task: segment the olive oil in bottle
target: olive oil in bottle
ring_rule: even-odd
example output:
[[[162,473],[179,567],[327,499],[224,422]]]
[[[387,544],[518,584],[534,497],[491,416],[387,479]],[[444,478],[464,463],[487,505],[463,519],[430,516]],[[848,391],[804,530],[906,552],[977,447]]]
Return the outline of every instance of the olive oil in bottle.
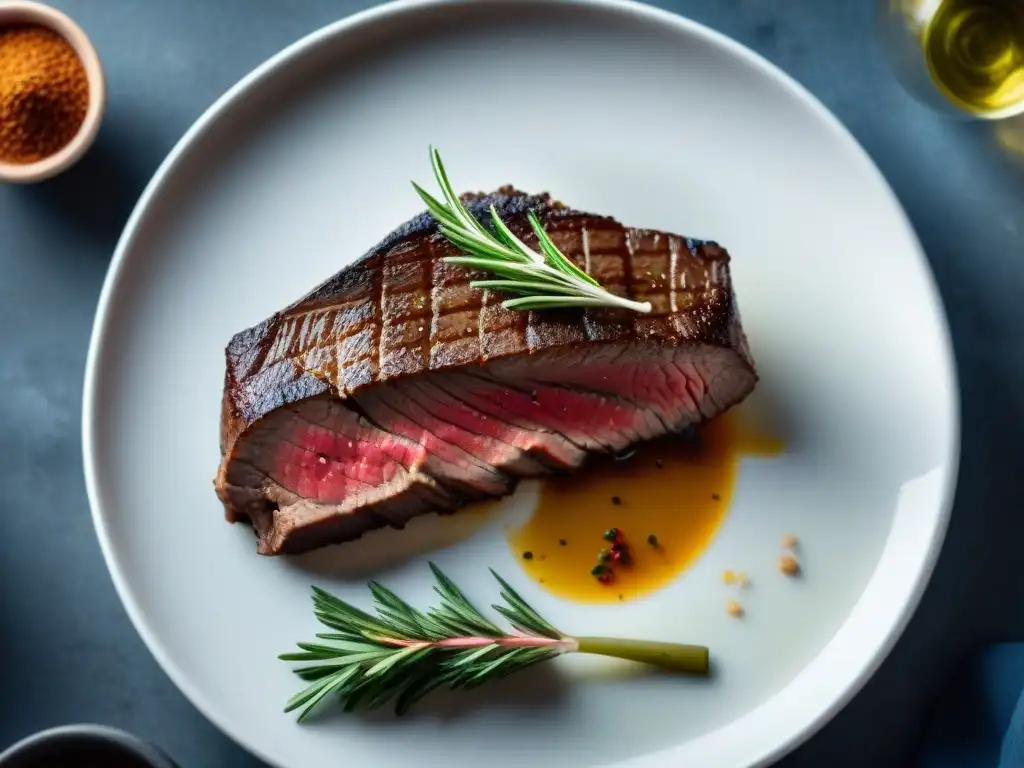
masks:
[[[991,116],[1008,111],[1024,102],[1024,0],[942,0],[924,31],[923,44],[930,74],[938,87],[950,101],[960,108],[979,116]]]

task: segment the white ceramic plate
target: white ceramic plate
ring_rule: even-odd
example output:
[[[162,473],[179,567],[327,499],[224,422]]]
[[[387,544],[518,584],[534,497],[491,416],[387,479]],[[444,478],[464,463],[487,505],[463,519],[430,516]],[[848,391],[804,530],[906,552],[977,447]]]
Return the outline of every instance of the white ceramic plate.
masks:
[[[921,249],[893,194],[867,156],[824,108],[783,73],[734,42],[691,22],[644,6],[600,1],[504,0],[492,2],[420,2],[384,6],[323,29],[267,62],[223,97],[180,142],[149,185],[119,245],[100,302],[85,381],[84,464],[98,535],[118,590],[137,629],[170,676],[211,721],[272,764],[293,768],[337,763],[483,765],[751,766],[774,760],[816,730],[860,687],[888,651],[920,598],[945,531],[958,456],[958,402],[946,321]],[[225,343],[343,266],[420,208],[408,181],[430,181],[426,148],[439,145],[461,188],[485,189],[509,182],[642,226],[716,239],[730,249],[739,301],[762,380],[749,405],[771,414],[788,444],[781,458],[744,461],[732,511],[711,548],[682,579],[650,598],[621,606],[579,606],[544,594],[522,574],[496,523],[440,549],[394,560],[376,575],[415,602],[430,600],[424,562],[429,554],[484,604],[495,595],[485,568],[494,565],[557,624],[585,634],[629,634],[705,643],[713,649],[718,673],[710,684],[616,673],[572,658],[480,691],[441,699],[406,721],[328,716],[300,727],[280,707],[300,683],[275,656],[316,630],[307,599],[311,582],[363,602],[359,544],[295,560],[259,558],[247,528],[226,525],[213,491]],[[724,567],[742,567],[756,578],[745,621],[726,617],[719,574]],[[772,572],[780,534],[792,531],[802,537],[806,578],[797,584]],[[426,546],[453,533],[427,524],[366,548]],[[528,488],[507,506],[529,506]]]

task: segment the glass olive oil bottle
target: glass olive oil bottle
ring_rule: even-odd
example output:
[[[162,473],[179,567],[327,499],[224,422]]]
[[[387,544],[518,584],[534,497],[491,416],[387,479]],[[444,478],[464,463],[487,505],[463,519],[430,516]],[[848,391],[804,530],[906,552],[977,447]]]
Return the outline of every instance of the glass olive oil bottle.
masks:
[[[929,71],[936,85],[946,98],[961,109],[979,116],[1004,112],[1024,102],[1024,0],[942,0],[924,29],[922,42]]]

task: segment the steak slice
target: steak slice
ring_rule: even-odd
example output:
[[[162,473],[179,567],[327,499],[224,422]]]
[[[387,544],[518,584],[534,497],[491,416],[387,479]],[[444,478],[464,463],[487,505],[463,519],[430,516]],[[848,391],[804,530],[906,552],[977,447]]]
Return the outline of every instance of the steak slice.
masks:
[[[470,212],[483,222],[492,203],[512,230],[529,245],[537,245],[525,215],[532,209],[559,248],[612,292],[652,303],[650,315],[610,308],[511,312],[500,305],[503,296],[470,289],[469,282],[484,276],[442,260],[455,252],[426,212],[399,227],[368,253],[284,310],[235,336],[227,346],[221,429],[222,461],[214,484],[229,521],[249,520],[256,530],[260,554],[298,553],[360,537],[365,531],[386,526],[401,528],[417,514],[453,512],[470,501],[509,494],[519,479],[578,469],[590,452],[613,453],[716,416],[745,398],[758,382],[731,284],[728,253],[717,244],[662,232],[627,228],[610,218],[573,210],[544,195],[529,195],[507,187],[491,194],[462,196]]]

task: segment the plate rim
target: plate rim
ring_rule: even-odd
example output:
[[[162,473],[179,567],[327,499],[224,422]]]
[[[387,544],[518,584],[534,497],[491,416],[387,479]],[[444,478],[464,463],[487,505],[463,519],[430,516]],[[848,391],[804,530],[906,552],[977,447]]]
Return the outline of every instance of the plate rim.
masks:
[[[318,47],[372,25],[397,22],[406,14],[448,6],[509,4],[509,0],[390,0],[320,26],[280,49],[239,79],[199,115],[166,155],[140,195],[120,235],[106,273],[94,315],[85,366],[82,407],[82,445],[84,478],[90,511],[103,559],[120,601],[134,629],[164,673],[192,705],[221,732],[245,750],[274,768],[289,768],[249,740],[228,713],[220,712],[179,668],[143,616],[109,536],[97,474],[96,394],[103,374],[100,366],[115,295],[122,282],[126,261],[151,204],[196,143],[236,103],[276,73]],[[950,431],[940,497],[926,544],[910,571],[909,591],[868,658],[823,701],[816,714],[793,726],[784,738],[748,757],[739,756],[747,768],[770,765],[803,744],[834,718],[862,689],[892,651],[918,607],[930,580],[946,537],[958,481],[961,448],[960,385],[948,314],[927,255],[901,202],[870,155],[837,116],[796,79],[757,52],[725,34],[685,16],[635,0],[545,0],[588,10],[624,14],[717,46],[789,91],[865,164],[889,201],[922,269],[933,309],[941,322],[938,332],[946,370]],[[688,746],[685,742],[614,764],[622,768],[648,768],[674,761]],[[878,564],[841,626],[803,670],[813,665],[840,636],[849,631],[847,624],[878,574]],[[700,741],[743,722],[771,704],[771,698],[735,720],[694,740]],[[779,695],[794,684],[795,678],[775,695]]]

